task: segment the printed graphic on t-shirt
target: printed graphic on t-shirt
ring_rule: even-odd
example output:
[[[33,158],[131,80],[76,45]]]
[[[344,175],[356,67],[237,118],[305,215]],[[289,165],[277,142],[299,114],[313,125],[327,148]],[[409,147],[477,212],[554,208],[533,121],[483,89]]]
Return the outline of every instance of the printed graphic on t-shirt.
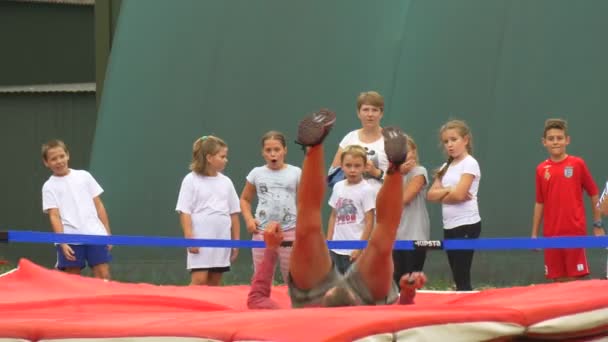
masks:
[[[353,201],[353,200],[345,198],[339,198],[336,203],[336,224],[349,224],[357,222],[357,209]]]
[[[363,147],[367,153],[367,159],[372,162],[375,168],[379,168],[379,153],[376,151],[367,147]],[[365,174],[364,172],[364,178],[372,178],[372,176],[366,172]]]
[[[551,177],[551,175],[549,171],[550,165],[546,165],[548,166],[545,166],[545,171],[544,176],[545,180],[549,181]]]
[[[267,208],[264,210],[260,210],[258,214],[258,219],[265,221],[279,221],[283,226],[296,219],[296,215],[290,211],[289,207],[285,206],[286,203],[291,203],[293,195],[286,189],[285,185],[277,182],[271,182],[269,183],[262,183],[258,184],[259,192],[259,205],[264,208]]]
[[[564,169],[564,176],[567,178],[571,178],[573,176],[574,170],[572,166],[566,166]]]

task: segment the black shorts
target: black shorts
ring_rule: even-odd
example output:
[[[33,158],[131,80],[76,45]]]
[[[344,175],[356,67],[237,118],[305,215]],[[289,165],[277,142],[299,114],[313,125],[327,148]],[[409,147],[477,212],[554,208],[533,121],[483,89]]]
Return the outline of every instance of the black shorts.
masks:
[[[199,268],[194,268],[189,270],[190,272],[191,273],[201,271],[206,271],[212,273],[224,273],[230,271],[230,266],[226,266],[224,267],[219,267]]]

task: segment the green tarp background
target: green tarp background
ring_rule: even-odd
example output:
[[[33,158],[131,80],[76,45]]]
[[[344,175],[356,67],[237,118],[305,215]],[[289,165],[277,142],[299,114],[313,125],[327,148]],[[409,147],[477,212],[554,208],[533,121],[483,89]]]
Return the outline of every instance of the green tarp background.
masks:
[[[608,164],[600,144],[608,121],[605,92],[608,75],[606,38],[608,1],[502,1],[466,0],[449,2],[437,0],[385,1],[199,1],[125,0],[122,6],[103,95],[90,167],[106,191],[104,198],[115,234],[182,236],[174,208],[181,179],[187,173],[193,139],[208,134],[219,135],[230,145],[228,174],[240,194],[248,170],[263,163],[258,139],[270,128],[283,131],[293,140],[297,120],[305,113],[324,106],[334,109],[340,118],[327,143],[327,161],[331,161],[339,140],[350,130],[360,127],[354,111],[357,93],[372,89],[384,94],[386,101],[384,125],[400,125],[417,140],[422,164],[431,170],[444,160],[436,138],[439,125],[451,118],[464,118],[471,126],[482,174],[479,197],[484,237],[529,236],[534,198],[534,167],[547,156],[540,142],[544,119],[555,116],[569,119],[573,139],[568,152],[585,158],[598,184],[603,184],[608,173]],[[182,249],[121,247],[115,249],[114,275],[119,279],[168,283],[186,283],[185,253]],[[542,253],[527,251],[478,252],[473,263],[475,286],[543,282]],[[426,270],[435,281],[451,279],[444,253],[434,251],[428,255]],[[239,262],[225,278],[229,282],[248,282],[251,272],[249,251],[242,250]],[[589,251],[593,277],[605,276],[606,258],[604,250]],[[431,204],[433,238],[442,238],[439,206]],[[288,157],[289,162],[299,166],[303,155],[292,143]]]

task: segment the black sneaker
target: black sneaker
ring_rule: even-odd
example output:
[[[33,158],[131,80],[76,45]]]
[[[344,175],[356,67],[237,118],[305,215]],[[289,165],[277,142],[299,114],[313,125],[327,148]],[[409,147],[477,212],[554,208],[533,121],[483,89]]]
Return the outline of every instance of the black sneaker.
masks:
[[[392,126],[390,127],[384,127],[382,133],[384,140],[384,144],[385,152],[389,161],[391,162],[394,168],[397,168],[406,161],[407,155],[407,136],[401,129],[397,127]]]
[[[321,144],[331,129],[336,120],[336,114],[328,109],[322,109],[317,112],[307,115],[304,119],[300,121],[298,128],[298,133],[296,143],[303,146],[313,146]]]

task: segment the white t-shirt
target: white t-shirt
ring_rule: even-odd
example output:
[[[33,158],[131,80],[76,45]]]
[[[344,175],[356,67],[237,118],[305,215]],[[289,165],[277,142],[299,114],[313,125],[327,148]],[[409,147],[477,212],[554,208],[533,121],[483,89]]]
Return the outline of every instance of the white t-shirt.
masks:
[[[389,165],[389,161],[384,149],[384,141],[383,137],[372,143],[363,143],[359,137],[359,130],[354,130],[349,133],[343,138],[339,144],[339,147],[343,149],[347,146],[352,145],[358,145],[364,147],[368,154],[368,159],[373,163],[375,167],[380,169],[386,172]],[[382,184],[382,182],[374,178],[368,178],[367,182],[374,188],[376,195]]]
[[[468,192],[473,196],[470,200],[456,204],[442,204],[442,212],[444,229],[450,229],[464,225],[476,223],[481,221],[478,207],[477,196],[481,174],[478,162],[471,156],[469,155],[459,162],[450,164],[446,172],[441,181],[443,187],[455,187],[460,181],[463,174],[470,174],[475,177]]]
[[[430,220],[426,205],[426,198],[428,183],[429,185],[427,171],[424,167],[417,165],[403,178],[404,188],[411,182],[414,177],[419,176],[424,176],[425,184],[418,194],[404,207],[402,214],[400,223],[397,232],[397,240],[430,240]]]
[[[332,240],[360,240],[365,227],[365,213],[371,210],[375,209],[375,193],[373,188],[365,179],[356,184],[348,184],[347,180],[343,180],[335,184],[328,204],[335,210],[335,221],[334,232]],[[343,255],[350,255],[353,250],[339,250],[333,249],[335,253]]]
[[[191,172],[183,178],[175,211],[191,215],[192,223],[193,237],[201,239],[231,239],[231,214],[240,212],[239,199],[231,179],[220,173],[216,176],[204,176]],[[198,254],[188,253],[187,269],[197,268],[225,267],[230,265],[230,248],[219,248],[201,247]]]
[[[63,226],[63,230],[65,234],[107,235],[107,231],[99,218],[93,199],[103,193],[103,190],[90,173],[84,170],[76,170],[70,169],[68,174],[64,176],[58,176],[52,175],[44,184],[42,188],[42,200],[43,212],[47,214],[49,209],[58,208]]]
[[[597,207],[599,208],[604,201],[607,200],[608,200],[608,181],[607,181],[604,189],[599,199]]]
[[[255,216],[260,222],[259,230],[263,230],[266,226],[268,222],[273,221],[279,222],[283,230],[294,229],[296,222],[296,217],[297,209],[296,205],[297,189],[300,180],[301,172],[301,168],[287,164],[280,170],[272,170],[266,166],[256,167],[247,175],[246,180],[256,187],[257,199],[258,198]]]

